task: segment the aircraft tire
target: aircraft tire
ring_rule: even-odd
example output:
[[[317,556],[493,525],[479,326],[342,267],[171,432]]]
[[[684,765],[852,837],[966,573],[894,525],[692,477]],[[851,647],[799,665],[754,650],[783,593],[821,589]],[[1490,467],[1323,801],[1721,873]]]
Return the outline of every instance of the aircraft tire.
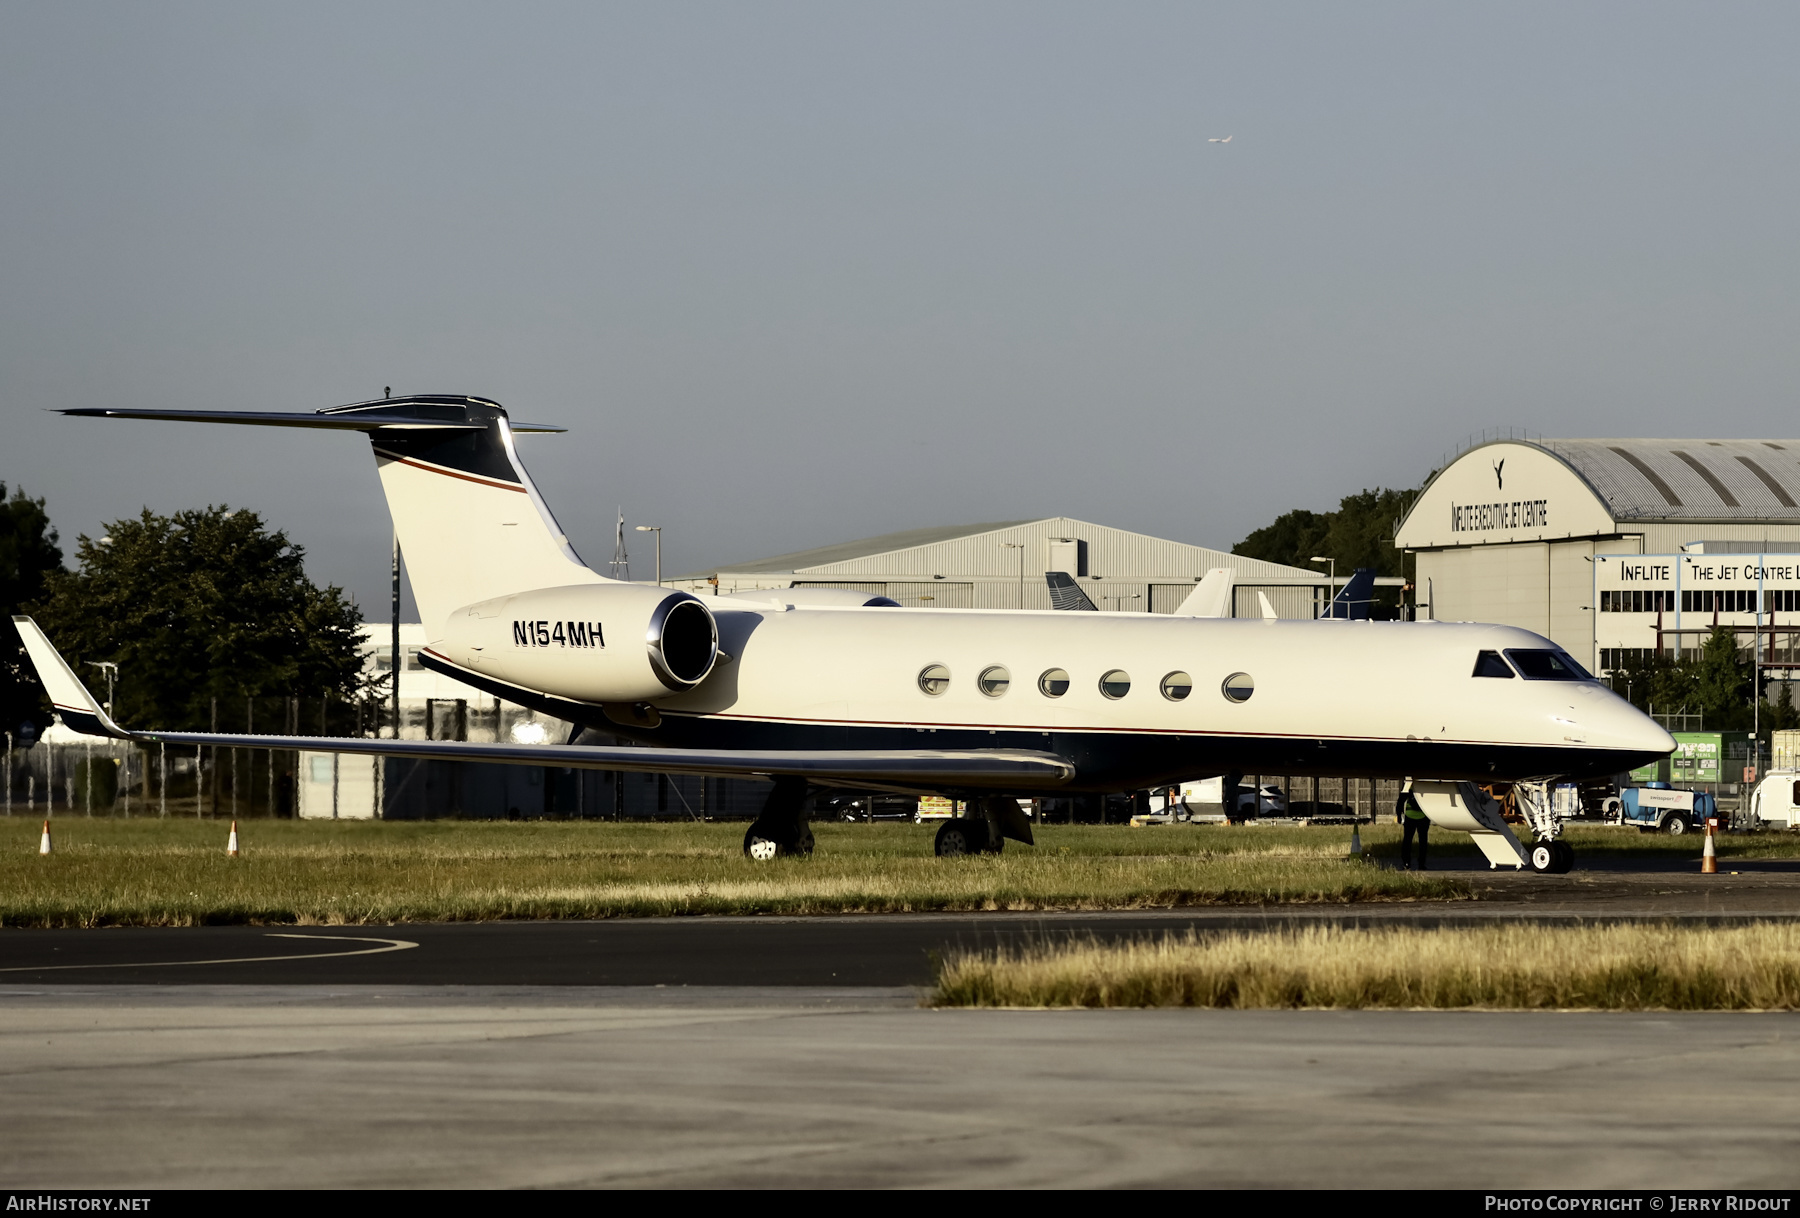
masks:
[[[1556,872],[1556,866],[1560,859],[1560,852],[1556,850],[1555,843],[1548,841],[1538,841],[1529,848],[1529,859],[1532,870],[1540,874],[1550,874]]]
[[[1558,855],[1558,860],[1554,870],[1554,874],[1567,874],[1572,870],[1575,862],[1575,853],[1570,845],[1559,840],[1552,843]]]
[[[743,846],[744,855],[756,862],[768,862],[788,852],[782,848],[781,843],[753,823],[746,831]]]
[[[944,821],[937,832],[934,844],[934,852],[937,857],[962,857],[980,852],[984,844],[985,833],[978,834],[974,827],[976,822],[961,817]]]

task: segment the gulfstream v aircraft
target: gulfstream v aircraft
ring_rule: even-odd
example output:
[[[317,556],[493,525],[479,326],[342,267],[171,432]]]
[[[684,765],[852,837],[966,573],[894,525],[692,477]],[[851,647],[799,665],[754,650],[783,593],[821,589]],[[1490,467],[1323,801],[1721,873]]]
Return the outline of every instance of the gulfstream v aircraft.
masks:
[[[349,405],[312,414],[84,409],[72,415],[343,429],[368,433],[428,640],[424,665],[507,700],[638,744],[565,745],[550,763],[564,767],[772,777],[774,791],[744,841],[752,859],[812,849],[805,809],[809,789],[823,786],[951,794],[972,808],[939,831],[939,854],[999,849],[1003,837],[1032,838],[1013,796],[1151,788],[1224,773],[1409,777],[1433,821],[1473,832],[1493,861],[1560,871],[1571,863],[1543,797],[1545,779],[1613,774],[1669,754],[1675,742],[1662,728],[1596,682],[1550,640],[1517,628],[1470,624],[1239,620],[1215,616],[900,608],[840,589],[792,589],[710,597],[603,578],[579,559],[515,453],[516,434],[553,429],[513,423],[497,403],[467,396],[422,396]],[[14,619],[60,714],[78,730],[152,743],[279,748],[545,765],[543,748],[462,742],[300,738],[127,730],[114,724],[30,620]],[[1522,848],[1475,783],[1518,782],[1540,843]]]

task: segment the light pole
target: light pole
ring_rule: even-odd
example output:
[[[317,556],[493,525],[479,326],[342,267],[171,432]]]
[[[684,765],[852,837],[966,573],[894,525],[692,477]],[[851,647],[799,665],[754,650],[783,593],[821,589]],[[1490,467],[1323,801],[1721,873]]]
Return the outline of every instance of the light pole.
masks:
[[[1019,551],[1019,608],[1024,610],[1025,588],[1025,577],[1024,572],[1026,543],[1003,542],[999,544],[1003,548],[1015,549]]]
[[[659,587],[662,586],[661,539],[662,526],[636,526],[636,531],[643,532],[652,532],[656,534],[656,581]]]
[[[1319,556],[1313,556],[1308,560],[1315,563],[1330,563],[1329,586],[1330,595],[1326,616],[1331,616],[1330,603],[1335,600],[1336,591],[1335,584],[1335,559]]]
[[[114,687],[119,666],[114,662],[96,662],[90,661],[88,665],[101,668],[107,679],[108,696],[105,706],[109,716],[114,716]]]

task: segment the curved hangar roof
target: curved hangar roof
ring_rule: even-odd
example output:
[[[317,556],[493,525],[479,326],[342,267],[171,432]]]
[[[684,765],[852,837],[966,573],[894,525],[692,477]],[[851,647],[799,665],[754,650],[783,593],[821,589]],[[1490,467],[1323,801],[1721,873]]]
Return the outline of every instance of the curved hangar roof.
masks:
[[[1396,531],[1395,544],[1407,549],[1609,534],[1629,523],[1683,522],[1742,523],[1773,521],[1800,524],[1800,440],[1594,439],[1528,441],[1510,438],[1479,445],[1456,457],[1429,482]]]

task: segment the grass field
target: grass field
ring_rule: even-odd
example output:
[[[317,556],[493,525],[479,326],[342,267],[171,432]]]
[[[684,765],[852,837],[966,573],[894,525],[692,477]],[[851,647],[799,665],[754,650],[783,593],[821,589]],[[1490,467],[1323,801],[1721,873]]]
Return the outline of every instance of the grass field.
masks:
[[[56,853],[38,856],[38,819],[0,820],[0,926],[182,925],[217,923],[341,923],[742,913],[800,913],[1149,908],[1208,904],[1468,899],[1474,891],[1467,877],[1397,872],[1378,863],[1397,854],[1397,828],[1365,825],[1362,838],[1373,858],[1348,859],[1348,828],[1039,826],[1036,848],[1010,843],[1002,856],[939,861],[931,855],[934,824],[816,824],[816,856],[753,866],[741,856],[742,824],[563,822],[349,822],[241,821],[243,856],[225,857],[226,824],[215,820],[65,817],[55,820]],[[1578,829],[1570,837],[1578,852],[1697,858],[1701,843],[1604,829]],[[1720,839],[1722,859],[1800,855],[1800,835],[1765,834]],[[1474,854],[1463,835],[1451,834],[1433,850],[1441,856]]]
[[[342,923],[729,913],[793,913],[1144,908],[1216,903],[1321,902],[1468,898],[1472,889],[1464,879],[1397,872],[1345,856],[1348,834],[1329,831],[1042,826],[1036,848],[1010,843],[1002,856],[940,861],[931,855],[934,824],[815,825],[815,856],[754,865],[741,856],[742,824],[559,822],[240,822],[243,855],[233,860],[225,855],[226,824],[207,821],[73,817],[54,821],[55,853],[36,854],[40,823],[19,818],[0,824],[0,926],[188,925],[214,923]]]
[[[1208,936],[1188,934],[1124,944],[1076,943],[958,955],[942,962],[932,1005],[994,1007],[1423,1008],[1449,1009],[1760,1010],[1800,1008],[1800,926],[1764,923],[1747,926],[1694,928],[1666,925],[1555,927],[1529,925],[1425,930],[1315,928]]]

